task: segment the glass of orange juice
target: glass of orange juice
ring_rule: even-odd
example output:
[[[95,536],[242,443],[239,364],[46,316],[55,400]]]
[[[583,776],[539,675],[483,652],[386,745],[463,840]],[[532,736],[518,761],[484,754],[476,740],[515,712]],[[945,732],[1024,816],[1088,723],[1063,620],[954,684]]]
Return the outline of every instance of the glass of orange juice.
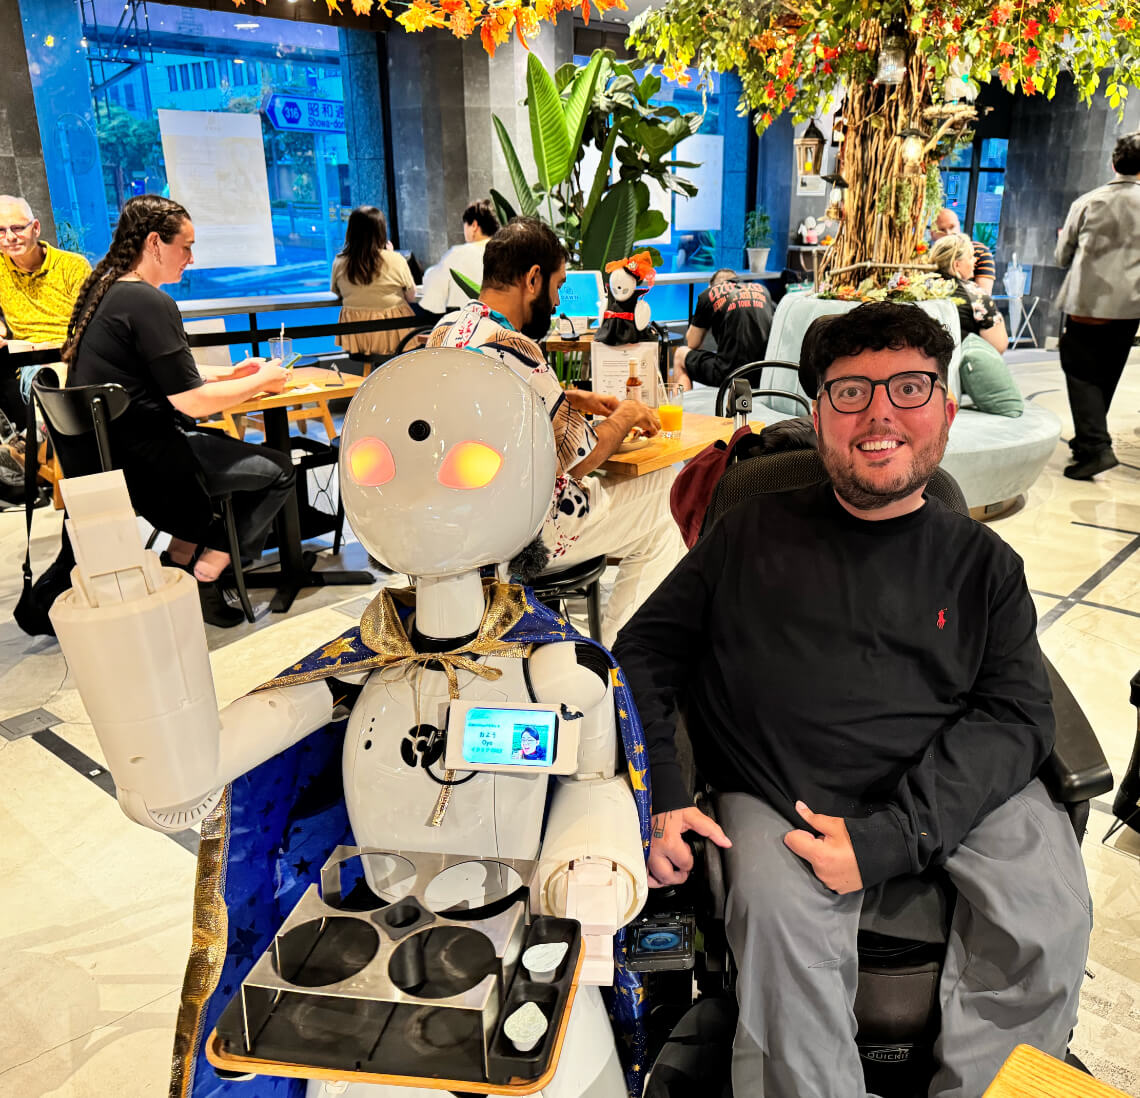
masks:
[[[679,439],[681,435],[683,415],[683,387],[678,384],[667,384],[664,390],[663,396],[657,410],[660,419],[662,432],[667,438]]]

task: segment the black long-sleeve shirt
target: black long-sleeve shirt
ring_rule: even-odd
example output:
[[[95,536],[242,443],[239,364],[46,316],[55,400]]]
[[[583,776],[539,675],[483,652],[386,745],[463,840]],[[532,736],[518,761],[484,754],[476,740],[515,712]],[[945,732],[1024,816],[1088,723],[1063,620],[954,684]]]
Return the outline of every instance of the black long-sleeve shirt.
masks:
[[[814,811],[845,818],[865,887],[942,862],[978,820],[1027,784],[1051,751],[1054,730],[1049,688],[1035,634],[1036,618],[1019,557],[989,529],[931,499],[910,515],[879,521],[861,521],[842,508],[828,484],[806,490],[762,496],[733,508],[709,531],[622,630],[614,650],[639,707],[650,760],[654,813],[691,805],[674,749],[675,704],[683,703],[698,768],[717,790],[748,792],[769,802],[795,826],[803,826],[793,804],[802,799]]]

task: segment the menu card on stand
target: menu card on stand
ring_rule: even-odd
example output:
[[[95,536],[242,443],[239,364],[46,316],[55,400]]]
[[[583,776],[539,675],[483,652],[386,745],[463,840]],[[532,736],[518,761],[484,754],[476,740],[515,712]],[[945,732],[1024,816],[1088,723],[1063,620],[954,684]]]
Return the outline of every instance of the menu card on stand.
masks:
[[[624,399],[630,360],[635,359],[640,363],[639,374],[642,384],[644,402],[651,407],[656,407],[659,402],[659,376],[658,365],[659,345],[656,341],[618,346],[609,346],[595,342],[591,345],[591,375],[593,391]]]

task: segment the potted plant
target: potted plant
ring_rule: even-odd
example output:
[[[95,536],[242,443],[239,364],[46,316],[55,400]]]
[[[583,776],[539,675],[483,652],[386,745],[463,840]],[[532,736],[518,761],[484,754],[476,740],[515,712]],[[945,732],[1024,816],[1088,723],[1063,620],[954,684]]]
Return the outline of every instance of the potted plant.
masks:
[[[770,216],[762,207],[751,211],[746,215],[745,232],[745,242],[748,258],[749,270],[756,273],[765,272],[772,241]]]

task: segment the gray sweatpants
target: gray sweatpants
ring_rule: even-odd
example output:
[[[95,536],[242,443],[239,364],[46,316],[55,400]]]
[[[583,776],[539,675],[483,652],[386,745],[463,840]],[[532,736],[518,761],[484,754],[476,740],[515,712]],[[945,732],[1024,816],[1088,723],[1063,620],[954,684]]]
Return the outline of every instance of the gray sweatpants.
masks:
[[[1066,813],[1052,802],[1041,783],[1036,780],[977,824],[946,861],[945,868],[958,892],[940,987],[942,1026],[934,1051],[940,1066],[928,1093],[939,1098],[978,1098],[1016,1044],[1025,1043],[1062,1058],[1075,1022],[1091,927],[1091,906],[1081,854]],[[727,934],[739,971],[737,991],[740,1009],[732,1066],[734,1098],[862,1098],[866,1094],[855,1039],[856,943],[865,892],[839,896],[819,882],[808,865],[782,844],[791,825],[765,802],[737,792],[720,797],[721,824],[735,845],[727,852]]]

